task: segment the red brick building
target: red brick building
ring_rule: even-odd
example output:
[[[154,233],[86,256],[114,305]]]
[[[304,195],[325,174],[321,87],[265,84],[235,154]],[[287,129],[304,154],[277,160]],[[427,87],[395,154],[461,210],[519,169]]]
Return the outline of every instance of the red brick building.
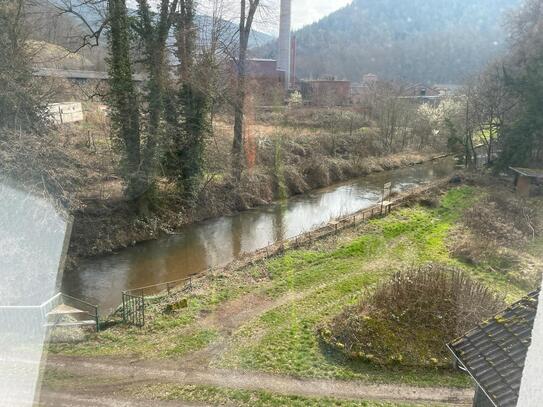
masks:
[[[351,82],[346,80],[336,80],[329,79],[325,80],[301,80],[301,91],[304,101],[314,106],[344,106],[350,104]]]

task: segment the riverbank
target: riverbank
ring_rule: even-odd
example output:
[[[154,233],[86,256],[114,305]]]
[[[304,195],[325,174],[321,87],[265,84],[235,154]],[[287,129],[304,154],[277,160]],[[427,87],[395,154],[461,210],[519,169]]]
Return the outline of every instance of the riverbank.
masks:
[[[178,233],[121,250],[113,255],[102,256],[83,260],[74,272],[65,275],[63,281],[63,291],[77,298],[82,298],[100,306],[103,312],[116,308],[121,301],[122,291],[180,279],[213,268],[221,267],[230,262],[262,249],[275,242],[279,242],[319,228],[331,221],[370,207],[381,201],[384,183],[392,182],[394,193],[405,192],[450,175],[454,170],[454,160],[448,159],[374,174],[337,184],[265,206],[184,226]]]
[[[69,251],[71,269],[82,258],[107,254],[146,241],[152,240],[175,233],[177,229],[189,224],[270,204],[278,198],[278,180],[276,176],[262,168],[257,168],[252,172],[246,172],[239,185],[228,176],[210,180],[201,193],[198,201],[193,210],[165,189],[157,199],[153,212],[142,216],[135,204],[121,200],[90,200],[85,207],[74,212],[74,222]],[[339,182],[375,173],[417,165],[432,160],[433,154],[422,154],[413,152],[380,157],[368,157],[355,163],[353,159],[344,159],[336,158],[333,163],[315,162],[315,168],[308,168],[304,165],[292,166],[284,170],[281,185],[282,198],[287,198],[309,192],[315,189],[329,186]]]
[[[147,324],[143,329],[118,325],[99,334],[91,334],[80,343],[54,345],[51,350],[62,355],[63,363],[83,363],[85,358],[99,364],[114,359],[120,362],[131,361],[134,368],[162,370],[169,366],[181,366],[188,371],[196,371],[208,378],[201,384],[214,386],[218,403],[231,397],[219,388],[239,389],[239,385],[224,379],[240,372],[289,379],[348,381],[357,385],[382,383],[396,386],[449,387],[466,388],[471,385],[466,376],[449,368],[401,366],[384,367],[365,361],[353,360],[323,344],[318,337],[317,328],[372,291],[375,286],[398,270],[432,262],[456,267],[512,302],[537,285],[543,268],[540,259],[543,252],[542,229],[538,221],[542,207],[538,199],[522,203],[505,186],[491,187],[485,179],[468,180],[464,186],[441,186],[415,199],[407,200],[406,205],[384,218],[353,224],[325,237],[280,251],[276,256],[262,260],[254,259],[239,267],[216,270],[197,282],[185,308],[168,313],[168,305],[178,303],[187,294],[151,298],[146,312]],[[182,378],[181,388],[155,384],[139,388],[138,397],[156,400],[190,400],[190,392],[184,385],[195,384]],[[525,233],[523,218],[503,217],[502,213],[514,213],[519,204],[533,216],[531,225],[537,232],[535,240]],[[513,242],[501,238],[513,232],[517,239]],[[263,378],[260,390],[272,389]],[[481,228],[478,219],[484,220],[485,228]],[[202,398],[201,391],[193,390]]]

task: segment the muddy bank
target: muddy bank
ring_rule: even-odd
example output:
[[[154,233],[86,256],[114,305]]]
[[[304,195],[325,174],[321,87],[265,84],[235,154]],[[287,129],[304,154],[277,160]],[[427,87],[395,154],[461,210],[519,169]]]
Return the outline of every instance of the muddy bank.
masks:
[[[194,209],[188,209],[174,194],[162,193],[156,200],[151,212],[144,216],[139,213],[137,207],[133,203],[121,200],[114,201],[99,200],[89,201],[84,208],[74,212],[74,224],[69,252],[69,267],[74,267],[79,259],[108,253],[169,234],[184,225],[269,204],[280,197],[286,198],[339,182],[378,172],[412,166],[429,160],[432,156],[415,153],[406,153],[376,158],[372,157],[359,160],[336,158],[327,158],[323,160],[312,160],[301,165],[286,164],[273,173],[269,167],[256,167],[251,171],[246,173],[239,184],[229,176],[225,176],[220,179],[212,179],[203,187]]]

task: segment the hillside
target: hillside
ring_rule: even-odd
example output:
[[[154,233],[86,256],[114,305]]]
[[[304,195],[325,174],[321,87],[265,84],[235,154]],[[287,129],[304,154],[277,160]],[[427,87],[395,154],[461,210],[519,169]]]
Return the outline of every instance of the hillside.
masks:
[[[357,81],[364,73],[372,72],[384,77],[435,83],[456,83],[477,70],[502,52],[506,44],[505,18],[508,12],[519,4],[519,0],[355,0],[350,4],[317,22],[296,32],[298,44],[298,76],[303,77],[331,74]],[[268,44],[254,52],[263,57],[274,57],[276,45]]]
[[[88,29],[79,18],[74,15],[67,13],[62,14],[55,7],[55,3],[60,8],[66,7],[61,0],[41,0],[31,4],[32,16],[31,23],[33,28],[31,38],[35,41],[48,43],[52,46],[59,46],[73,51],[79,49],[82,44],[82,38],[90,33]],[[105,58],[107,54],[107,42],[106,35],[102,35],[97,47],[87,47],[82,49],[77,53],[86,61],[84,65],[79,64],[77,68],[102,71],[106,69]],[[83,17],[95,31],[99,28],[106,12],[105,8],[98,10],[93,7],[82,5],[74,10]],[[212,17],[200,14],[196,16],[196,24],[199,30],[200,40],[204,43],[210,39],[213,21]],[[235,43],[238,37],[237,33],[238,29],[237,22],[225,20],[221,22],[223,32],[221,41],[225,44]],[[261,46],[272,41],[274,37],[265,33],[253,30],[250,37],[249,44],[251,48]],[[129,9],[130,13],[136,14],[136,9]],[[173,44],[173,28],[170,43]],[[48,65],[40,63],[40,67]]]

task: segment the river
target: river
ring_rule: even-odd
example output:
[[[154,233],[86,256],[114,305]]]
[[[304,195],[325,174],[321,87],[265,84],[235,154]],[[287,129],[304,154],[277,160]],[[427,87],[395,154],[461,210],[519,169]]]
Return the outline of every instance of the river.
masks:
[[[99,305],[102,314],[111,312],[121,302],[121,291],[179,279],[205,270],[211,267],[225,265],[245,253],[253,252],[279,240],[286,239],[317,228],[333,219],[348,215],[380,202],[383,184],[392,180],[394,191],[401,192],[452,173],[455,164],[453,159],[443,159],[406,168],[377,173],[294,197],[286,201],[242,212],[232,216],[225,216],[185,226],[174,235],[136,245],[113,254],[84,260],[74,272],[64,274],[62,288],[65,293]]]

